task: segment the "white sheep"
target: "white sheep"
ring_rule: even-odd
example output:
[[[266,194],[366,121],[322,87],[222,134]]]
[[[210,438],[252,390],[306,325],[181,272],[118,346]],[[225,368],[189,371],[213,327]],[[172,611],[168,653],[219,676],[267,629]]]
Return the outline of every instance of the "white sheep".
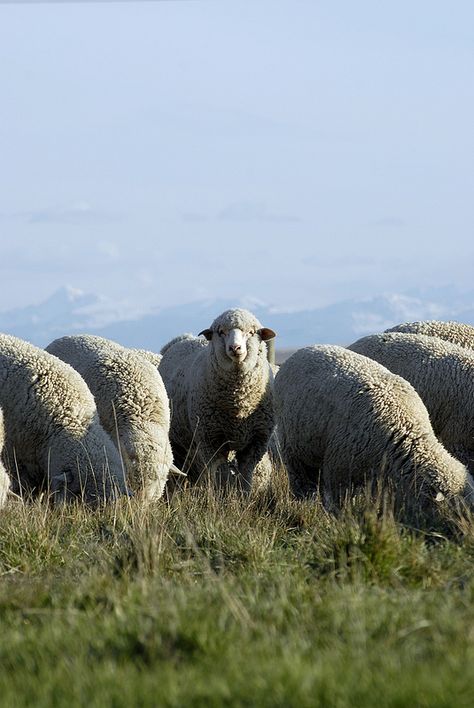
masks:
[[[159,356],[161,357],[160,364],[163,357],[166,351],[179,342],[190,340],[199,341],[201,346],[206,346],[206,342],[203,340],[199,340],[191,333],[186,333],[176,336],[170,340],[161,348]]]
[[[0,408],[0,509],[4,505],[9,490],[10,484],[10,480],[1,460],[1,456],[5,441],[5,434],[3,416],[3,412]]]
[[[87,502],[94,502],[115,497],[117,493],[126,493],[123,469],[120,458],[112,442],[100,424],[93,397],[80,375],[71,367],[50,354],[25,341],[9,335],[0,334],[0,404],[4,411],[5,443],[3,458],[11,479],[13,490],[18,493],[27,492],[36,493],[49,488],[57,502],[80,497]]]
[[[145,358],[157,368],[158,368],[161,362],[162,356],[161,354],[156,353],[149,350],[133,348],[130,348],[130,351],[134,352]]]
[[[191,481],[195,481],[206,470],[212,479],[223,486],[234,483],[245,491],[249,491],[255,469],[264,456],[274,425],[273,400],[273,375],[268,361],[265,341],[276,335],[271,329],[263,327],[253,314],[244,309],[229,309],[215,319],[210,328],[203,330],[204,339],[187,334],[176,338],[163,347],[160,371],[169,395],[172,408],[172,416],[170,436],[178,465],[188,465]],[[235,464],[230,462],[235,455]]]
[[[298,497],[309,496],[320,489],[323,501],[329,506],[340,503],[344,496],[354,488],[361,487],[374,475],[388,475],[394,485],[412,498],[420,496],[433,502],[460,494],[469,500],[474,491],[474,482],[463,464],[451,456],[437,439],[432,429],[427,411],[420,397],[409,383],[372,360],[339,346],[320,345],[301,348],[282,364],[275,382],[275,407],[282,458],[286,467],[292,492]]]
[[[474,350],[474,327],[470,325],[453,321],[441,321],[433,320],[431,321],[419,321],[400,324],[385,331],[388,332],[397,332],[419,334],[430,336],[434,336],[460,346]]]
[[[419,394],[428,410],[433,428],[435,433],[450,453],[467,465],[470,472],[474,474],[474,352],[470,350],[435,337],[423,335],[393,332],[367,336],[350,345],[349,349],[374,359],[391,371],[409,381]]]
[[[68,363],[81,374],[94,396],[102,425],[120,449],[126,466],[128,483],[133,491],[142,491],[147,499],[158,498],[162,495],[170,470],[175,471],[169,437],[170,415],[168,396],[157,368],[141,355],[110,340],[92,335],[78,335],[59,338],[47,346],[47,351]]]

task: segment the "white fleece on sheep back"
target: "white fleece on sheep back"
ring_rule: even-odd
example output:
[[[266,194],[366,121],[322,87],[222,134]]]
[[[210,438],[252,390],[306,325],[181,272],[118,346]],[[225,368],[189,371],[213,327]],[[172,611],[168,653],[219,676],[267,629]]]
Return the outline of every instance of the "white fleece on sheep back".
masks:
[[[417,334],[421,334],[439,338],[457,345],[474,350],[474,327],[470,325],[453,321],[444,321],[430,320],[428,321],[419,321],[400,324],[385,331],[388,332],[397,332]]]
[[[4,459],[15,491],[25,490],[37,491],[46,486],[49,480],[51,490],[59,500],[81,497],[90,502],[115,496],[116,491],[126,492],[120,459],[110,439],[100,424],[93,397],[80,375],[64,362],[27,342],[12,336],[0,334],[0,403],[4,413],[5,435]]]
[[[160,369],[172,406],[171,438],[178,464],[185,464],[191,480],[196,480],[206,468],[216,482],[225,484],[235,481],[246,491],[250,488],[255,468],[264,456],[274,425],[273,400],[273,376],[267,359],[266,346],[260,336],[275,336],[271,330],[265,330],[253,314],[240,308],[223,312],[205,332],[210,341],[186,335],[176,338],[163,347]],[[241,351],[226,353],[226,335],[234,329],[241,329],[245,342],[246,358],[242,358]],[[227,463],[235,455],[237,475],[234,481],[231,477],[232,466]]]
[[[319,477],[324,499],[339,502],[348,490],[365,484],[372,474],[385,473],[409,495],[419,494],[433,502],[440,492],[445,498],[462,493],[469,499],[474,489],[474,484],[465,467],[448,453],[435,436],[425,406],[412,386],[406,381],[370,359],[338,346],[321,345],[300,349],[282,364],[275,382],[275,404],[279,439],[283,460],[286,466],[292,491],[298,498],[317,492]]]
[[[424,335],[394,332],[367,336],[350,345],[349,349],[374,359],[391,371],[409,381],[419,394],[428,410],[435,433],[450,452],[468,466],[470,472],[474,473],[474,352],[468,349],[434,337]]]
[[[47,346],[47,351],[67,362],[82,375],[94,396],[101,422],[117,445],[119,441],[126,466],[130,486],[137,491],[143,490],[147,498],[161,498],[173,460],[169,438],[170,414],[168,397],[162,380],[157,368],[140,354],[107,339],[92,335],[63,336]]]
[[[143,357],[157,368],[158,368],[161,362],[162,355],[148,350],[132,348],[129,350]]]
[[[5,438],[4,424],[3,417],[3,412],[0,408],[0,508],[4,505],[10,485],[10,480],[8,475],[3,465],[1,458],[2,451],[4,446]]]

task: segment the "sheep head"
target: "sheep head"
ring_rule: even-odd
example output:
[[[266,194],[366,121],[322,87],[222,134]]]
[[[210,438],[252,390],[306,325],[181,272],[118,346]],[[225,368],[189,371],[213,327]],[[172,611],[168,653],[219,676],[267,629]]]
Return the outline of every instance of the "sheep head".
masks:
[[[226,311],[216,318],[209,328],[200,332],[212,345],[220,365],[227,367],[240,366],[244,365],[249,368],[255,366],[263,342],[276,336],[274,331],[261,325],[255,316],[247,310],[238,308]]]

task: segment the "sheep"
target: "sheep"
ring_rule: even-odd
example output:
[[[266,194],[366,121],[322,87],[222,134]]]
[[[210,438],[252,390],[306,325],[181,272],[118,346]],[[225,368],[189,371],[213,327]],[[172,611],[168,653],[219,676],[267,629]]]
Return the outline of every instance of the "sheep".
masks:
[[[80,375],[71,367],[50,354],[21,339],[0,333],[0,404],[4,411],[5,443],[3,458],[11,479],[13,492],[20,493],[27,492],[33,495],[49,489],[55,501],[62,502],[78,498],[90,504],[113,498],[119,493],[127,493],[121,460],[112,442],[100,424],[93,397]]]
[[[265,341],[275,336],[273,330],[262,326],[255,316],[247,310],[237,308],[227,310],[217,317],[208,329],[203,330],[197,338],[187,334],[176,338],[163,347],[160,371],[172,405],[172,415],[170,437],[178,465],[189,464],[188,477],[195,482],[206,469],[210,479],[219,486],[235,485],[245,492],[250,490],[254,471],[264,456],[274,425],[273,400],[273,375],[268,361]]]
[[[439,321],[434,320],[430,321],[420,321],[400,324],[384,331],[389,332],[398,332],[420,334],[434,336],[460,346],[474,350],[474,327],[467,324],[451,321]]]
[[[151,363],[158,369],[163,355],[147,350],[141,349],[131,348],[130,351],[134,352],[148,360]]]
[[[5,435],[3,415],[3,412],[0,408],[0,509],[4,505],[9,490],[10,484],[10,480],[1,460],[1,455],[4,445],[5,439]]]
[[[340,505],[347,493],[365,485],[368,475],[387,475],[408,500],[421,497],[433,503],[445,498],[463,494],[468,501],[474,492],[474,482],[463,464],[452,457],[435,437],[426,408],[413,387],[406,381],[369,358],[335,345],[316,345],[300,349],[283,363],[275,382],[275,408],[282,458],[287,470],[291,490],[297,498],[309,497],[320,490],[323,502],[329,508]]]
[[[424,335],[394,332],[364,337],[351,345],[349,349],[369,357],[409,381],[419,394],[428,410],[435,433],[450,453],[467,465],[470,472],[474,474],[474,352],[438,338]]]
[[[169,438],[170,415],[169,402],[162,379],[155,366],[140,355],[110,340],[93,335],[78,335],[59,338],[48,345],[46,350],[68,363],[82,375],[95,398],[99,416],[103,426],[117,445],[124,459],[130,486],[133,492],[143,492],[144,498],[149,500],[161,497],[170,471],[179,472],[174,465]]]
[[[175,337],[162,346],[160,352],[161,360],[165,352],[177,343],[182,341],[191,340],[196,340],[196,337],[191,333],[185,333]],[[206,344],[203,340],[198,340],[204,345]]]

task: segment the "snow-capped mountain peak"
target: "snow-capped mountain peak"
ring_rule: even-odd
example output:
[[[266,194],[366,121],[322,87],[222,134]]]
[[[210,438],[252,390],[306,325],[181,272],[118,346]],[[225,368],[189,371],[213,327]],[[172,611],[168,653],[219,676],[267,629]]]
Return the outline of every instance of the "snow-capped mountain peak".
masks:
[[[459,293],[453,288],[420,292],[389,293],[367,299],[337,302],[325,307],[287,312],[284,308],[268,305],[253,297],[242,297],[238,301],[222,299],[204,300],[163,308],[145,309],[66,286],[58,290],[42,303],[0,313],[0,331],[11,333],[43,346],[58,336],[81,332],[93,332],[120,342],[127,346],[137,346],[157,351],[168,340],[184,331],[199,331],[210,324],[219,313],[230,307],[240,306],[252,310],[265,325],[273,328],[278,334],[277,347],[296,347],[314,343],[333,343],[346,344],[366,334],[381,331],[400,322],[424,319],[452,319],[474,324],[474,293]]]

